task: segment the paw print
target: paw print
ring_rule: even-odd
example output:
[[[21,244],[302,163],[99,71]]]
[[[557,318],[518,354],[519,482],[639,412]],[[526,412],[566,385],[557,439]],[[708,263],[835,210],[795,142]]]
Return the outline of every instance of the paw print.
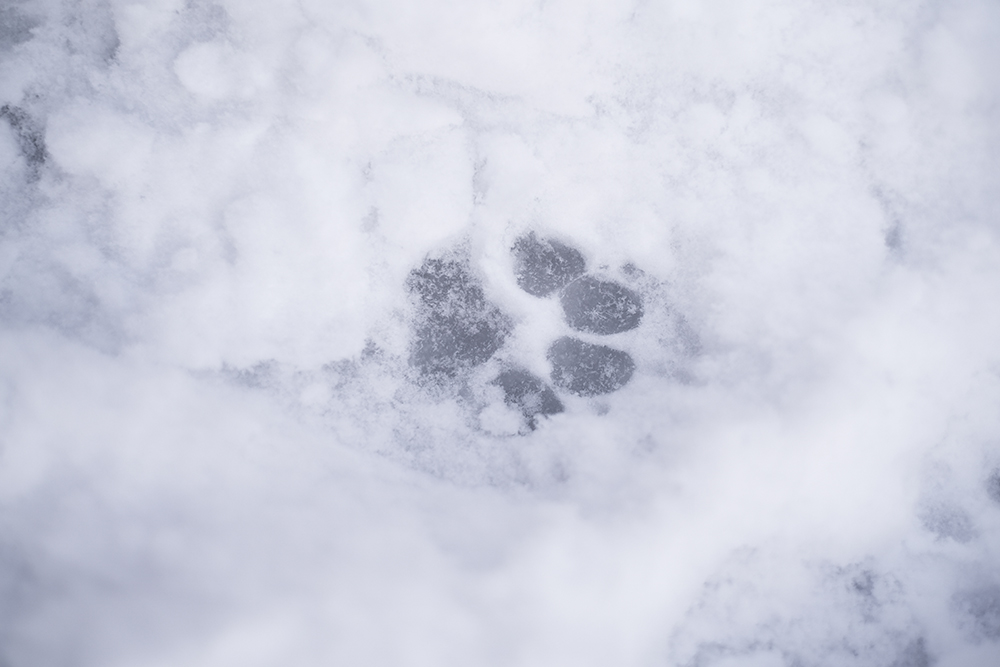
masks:
[[[513,320],[487,299],[482,286],[466,259],[456,255],[446,258],[429,258],[409,275],[407,285],[418,301],[409,362],[426,381],[456,379],[489,362],[503,347],[513,328]],[[636,329],[643,318],[643,303],[637,292],[615,281],[588,275],[585,258],[579,251],[559,241],[529,234],[518,239],[511,249],[517,286],[536,298],[549,298],[557,294],[568,329],[587,336],[606,336]],[[550,343],[546,357],[551,366],[551,384],[523,368],[506,362],[491,384],[501,389],[507,406],[521,412],[529,429],[536,428],[540,417],[558,414],[566,409],[555,391],[591,398],[619,390],[629,382],[635,370],[635,362],[627,352],[567,334]]]

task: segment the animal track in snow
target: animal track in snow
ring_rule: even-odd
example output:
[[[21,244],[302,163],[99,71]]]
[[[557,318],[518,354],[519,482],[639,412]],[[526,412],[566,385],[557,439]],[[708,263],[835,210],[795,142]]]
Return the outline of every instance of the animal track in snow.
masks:
[[[406,286],[418,298],[409,361],[423,379],[455,379],[485,364],[503,348],[513,329],[513,320],[485,296],[483,286],[466,259],[453,255],[443,258],[429,258],[410,273]],[[523,291],[539,299],[558,295],[566,326],[584,336],[609,336],[638,328],[644,313],[641,297],[636,291],[615,281],[589,275],[582,252],[556,239],[541,238],[532,232],[517,239],[511,248],[516,282]],[[566,334],[553,341],[547,350],[551,385],[522,366],[508,361],[490,383],[502,389],[505,405],[520,411],[529,429],[536,429],[539,418],[564,412],[564,407],[555,390],[583,397],[594,397],[617,391],[630,382],[636,364],[628,352]]]

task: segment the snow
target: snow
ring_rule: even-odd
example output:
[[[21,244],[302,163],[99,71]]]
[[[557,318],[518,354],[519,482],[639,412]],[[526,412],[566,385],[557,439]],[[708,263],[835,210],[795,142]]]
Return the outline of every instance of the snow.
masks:
[[[10,0],[0,17],[0,665],[648,665],[687,667],[980,667],[1000,660],[1000,352],[1000,118],[1000,7],[988,0],[935,3],[752,0],[502,3],[279,0]],[[553,343],[574,339],[635,364],[624,381],[597,392],[567,390],[576,362],[553,369]],[[586,265],[550,291],[525,292],[518,247],[531,235]],[[564,296],[592,283],[628,297],[629,326],[580,327]],[[444,257],[461,269],[458,297],[429,302],[414,291],[414,270]],[[484,347],[470,337],[458,364],[434,346],[484,313],[504,334]]]

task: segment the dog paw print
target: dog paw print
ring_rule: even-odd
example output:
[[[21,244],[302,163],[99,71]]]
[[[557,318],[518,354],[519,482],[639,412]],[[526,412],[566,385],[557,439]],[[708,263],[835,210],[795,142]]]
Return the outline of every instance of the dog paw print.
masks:
[[[589,398],[617,391],[630,382],[636,366],[628,352],[592,341],[594,336],[602,337],[637,329],[644,315],[640,295],[625,285],[588,274],[585,258],[579,251],[559,241],[531,233],[516,240],[511,250],[517,286],[536,298],[558,297],[565,323],[571,331],[552,342],[545,355],[551,366],[550,383],[507,359],[499,362],[502,369],[490,384],[501,388],[507,406],[521,412],[529,429],[536,429],[539,418],[563,412],[565,408],[556,391]],[[513,328],[513,320],[487,299],[481,283],[465,258],[457,257],[428,259],[410,274],[406,285],[418,300],[409,362],[424,378],[455,379],[491,361],[503,347]]]

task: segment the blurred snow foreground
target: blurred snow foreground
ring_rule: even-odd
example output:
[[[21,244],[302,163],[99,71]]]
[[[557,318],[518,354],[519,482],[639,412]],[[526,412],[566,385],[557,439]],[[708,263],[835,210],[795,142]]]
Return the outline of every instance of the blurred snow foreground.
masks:
[[[220,665],[656,665],[686,667],[983,667],[1000,663],[1000,11],[996,2],[809,1],[405,3],[302,0],[6,0],[0,7],[0,658],[2,667]]]

